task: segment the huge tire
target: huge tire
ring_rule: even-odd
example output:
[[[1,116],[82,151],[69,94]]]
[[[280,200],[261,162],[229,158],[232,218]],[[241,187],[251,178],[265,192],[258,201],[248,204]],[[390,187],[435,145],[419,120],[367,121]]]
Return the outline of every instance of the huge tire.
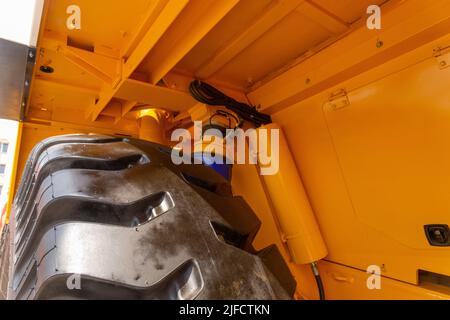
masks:
[[[230,184],[212,169],[197,165],[172,165],[169,148],[147,142],[94,135],[70,135],[49,138],[34,148],[26,165],[14,203],[10,228],[12,232],[11,273],[8,298],[13,299],[284,299],[291,298],[295,289],[295,282],[275,246],[256,253],[251,244],[261,223],[242,198],[232,196]]]
[[[9,230],[7,224],[0,233],[0,300],[6,300],[7,294],[8,283],[9,257],[9,250],[10,246],[9,241]]]

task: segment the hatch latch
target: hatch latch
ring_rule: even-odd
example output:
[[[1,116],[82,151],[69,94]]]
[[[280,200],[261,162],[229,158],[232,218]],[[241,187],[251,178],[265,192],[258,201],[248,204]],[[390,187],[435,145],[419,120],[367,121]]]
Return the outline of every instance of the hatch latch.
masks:
[[[434,57],[437,59],[438,65],[440,69],[444,69],[450,67],[450,46],[446,47],[438,47],[434,49]]]
[[[345,89],[342,89],[338,91],[331,94],[328,100],[325,104],[325,108],[332,111],[340,109],[346,107],[350,105],[350,101],[348,97],[348,95]]]

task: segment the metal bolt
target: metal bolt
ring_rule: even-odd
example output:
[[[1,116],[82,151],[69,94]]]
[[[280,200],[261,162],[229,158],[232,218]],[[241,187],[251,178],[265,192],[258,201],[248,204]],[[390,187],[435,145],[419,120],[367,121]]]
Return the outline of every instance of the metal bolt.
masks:
[[[32,53],[30,50],[29,55],[29,57],[32,58],[34,57],[33,51]]]
[[[382,41],[378,39],[376,45],[377,48],[379,48],[383,47],[384,44],[383,41]]]

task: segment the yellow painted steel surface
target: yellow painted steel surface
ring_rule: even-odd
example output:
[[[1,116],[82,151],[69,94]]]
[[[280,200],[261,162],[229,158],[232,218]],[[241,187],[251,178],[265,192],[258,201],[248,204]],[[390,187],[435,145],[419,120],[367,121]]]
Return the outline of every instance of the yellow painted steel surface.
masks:
[[[450,80],[448,69],[441,70],[433,56],[403,70],[348,92],[349,106],[333,110],[327,102],[329,98],[326,94],[315,96],[281,112],[274,115],[274,119],[283,126],[303,177],[313,207],[318,219],[330,252],[328,259],[364,270],[370,265],[386,266],[383,275],[416,284],[418,270],[430,270],[443,274],[450,274],[450,248],[430,247],[423,231],[423,225],[436,223],[449,224],[449,200],[446,186],[450,178],[449,173],[448,143],[450,130],[447,106],[450,99],[449,92],[445,89]],[[347,88],[347,82],[340,85]]]
[[[13,203],[15,194],[14,190],[16,189],[16,177],[21,175],[21,171],[18,170],[19,158],[20,153],[19,149],[21,145],[22,137],[23,123],[18,122],[17,135],[15,150],[15,153],[12,165],[13,166],[11,175],[11,179],[9,187],[9,190],[11,190],[8,195],[8,200],[6,206],[6,219],[5,223],[8,224]]]
[[[139,139],[150,141],[161,144],[167,144],[166,140],[163,133],[164,119],[164,115],[156,110],[148,109],[140,111],[138,116],[139,122]]]
[[[236,99],[256,105],[282,127],[294,163],[282,164],[282,172],[292,185],[303,185],[328,251],[326,260],[319,263],[327,296],[332,299],[381,298],[450,298],[449,291],[441,286],[419,283],[419,269],[450,277],[450,249],[446,247],[431,247],[426,239],[422,225],[433,223],[449,224],[450,138],[449,89],[450,69],[443,66],[450,47],[450,2],[446,0],[369,1],[289,0],[133,0],[133,4],[118,0],[48,0],[46,5],[38,46],[38,59],[18,150],[16,187],[29,152],[36,143],[49,136],[77,132],[97,132],[111,135],[163,139],[197,102],[188,95],[188,84],[194,78],[201,78]],[[309,267],[294,263],[282,236],[283,226],[274,219],[289,197],[264,186],[255,165],[236,165],[233,169],[233,191],[244,197],[263,222],[254,244],[257,249],[276,242],[298,282],[297,298],[317,299],[317,289]],[[368,30],[365,25],[366,9],[369,4],[382,4],[382,30]],[[165,109],[175,119],[171,126],[161,126],[149,117],[139,118],[143,108]],[[382,272],[382,290],[369,290],[365,284],[368,265],[379,265]],[[73,3],[81,8],[81,30],[68,30],[66,8]],[[312,253],[296,258],[304,262],[324,256],[323,246],[319,245]],[[46,73],[39,70],[40,66],[51,66],[55,72]],[[298,224],[297,217],[286,216],[286,220]]]

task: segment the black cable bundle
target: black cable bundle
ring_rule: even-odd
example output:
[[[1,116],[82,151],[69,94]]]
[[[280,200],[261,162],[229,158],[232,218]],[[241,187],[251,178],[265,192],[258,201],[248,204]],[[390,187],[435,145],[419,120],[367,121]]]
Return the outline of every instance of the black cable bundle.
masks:
[[[199,80],[195,80],[190,83],[189,89],[192,96],[199,102],[215,106],[224,106],[237,114],[240,118],[254,123],[258,127],[264,124],[272,123],[270,115],[264,114],[257,111],[256,108],[244,103],[236,101],[208,84]]]

